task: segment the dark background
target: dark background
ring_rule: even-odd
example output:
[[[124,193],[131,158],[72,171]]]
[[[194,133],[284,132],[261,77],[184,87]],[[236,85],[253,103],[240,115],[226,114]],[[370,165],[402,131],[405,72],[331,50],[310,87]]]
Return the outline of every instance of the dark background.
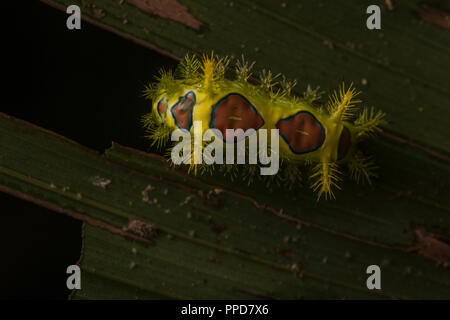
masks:
[[[112,141],[143,150],[150,150],[139,121],[141,116],[150,110],[150,102],[141,97],[144,86],[151,81],[161,67],[175,67],[177,62],[82,21],[80,30],[67,30],[66,25],[67,14],[34,0],[26,6],[17,1],[8,2],[7,19],[3,19],[6,40],[3,46],[2,99],[0,111],[56,132],[101,153],[110,146]],[[0,298],[38,298],[67,299],[70,292],[66,287],[66,267],[79,261],[81,249],[81,222],[0,192],[0,217],[1,285]]]

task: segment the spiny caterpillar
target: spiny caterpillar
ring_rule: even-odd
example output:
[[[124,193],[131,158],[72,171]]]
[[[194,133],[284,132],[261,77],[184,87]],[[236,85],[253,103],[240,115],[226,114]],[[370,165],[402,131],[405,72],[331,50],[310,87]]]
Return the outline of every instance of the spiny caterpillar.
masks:
[[[151,84],[145,89],[144,95],[153,101],[152,112],[143,117],[143,123],[153,144],[162,147],[170,140],[171,133],[177,128],[186,130],[193,134],[193,121],[202,121],[202,133],[209,128],[218,129],[226,139],[226,129],[255,129],[259,137],[261,129],[279,129],[279,146],[280,172],[274,176],[260,176],[260,178],[276,182],[284,186],[291,186],[302,178],[301,166],[311,169],[311,187],[318,195],[318,200],[323,195],[326,199],[334,197],[333,188],[341,189],[338,184],[342,179],[339,166],[346,165],[349,169],[350,176],[357,182],[370,182],[376,168],[371,157],[365,156],[357,147],[359,142],[377,132],[380,125],[384,123],[384,113],[367,107],[358,112],[356,97],[359,93],[351,86],[346,89],[343,84],[339,91],[332,94],[327,105],[317,106],[320,95],[317,90],[311,90],[310,86],[302,98],[291,93],[296,83],[263,70],[258,84],[251,80],[251,69],[255,63],[250,64],[242,58],[234,65],[235,80],[231,80],[224,76],[230,68],[230,59],[205,54],[201,59],[188,54],[175,72],[162,70],[157,78],[157,83]],[[235,178],[238,175],[251,182],[259,175],[256,164],[237,165],[223,164],[197,164],[190,160],[189,171],[208,173],[218,169]],[[224,144],[230,143],[235,144],[235,140],[226,140]],[[203,143],[202,148],[206,147],[209,143]]]

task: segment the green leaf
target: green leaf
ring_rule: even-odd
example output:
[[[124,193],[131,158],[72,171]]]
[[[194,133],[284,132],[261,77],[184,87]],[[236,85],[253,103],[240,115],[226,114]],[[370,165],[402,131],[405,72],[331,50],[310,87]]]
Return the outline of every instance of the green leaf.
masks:
[[[392,11],[381,0],[383,30],[369,31],[365,26],[369,1],[298,2],[248,1],[213,2],[208,0],[173,0],[158,8],[142,5],[153,1],[61,0],[44,0],[64,12],[67,5],[80,4],[83,19],[176,59],[189,51],[241,56],[257,61],[256,69],[271,69],[275,75],[280,72],[300,83],[293,91],[302,94],[308,84],[329,93],[344,81],[363,90],[362,101],[386,112],[388,122],[383,135],[365,146],[376,156],[380,176],[371,187],[346,182],[335,201],[318,201],[307,187],[287,191],[281,186],[270,189],[258,184],[247,186],[217,176],[197,178],[170,168],[164,159],[115,144],[101,156],[61,137],[5,115],[0,115],[0,190],[85,221],[82,266],[82,290],[75,292],[74,298],[193,298],[450,298],[449,197],[450,181],[449,99],[450,35],[430,19],[424,19],[420,0],[397,0]],[[366,289],[366,266],[380,264],[382,271],[382,291]],[[450,10],[448,3],[431,1],[438,10]],[[175,8],[183,13],[174,17]]]
[[[213,177],[215,184],[185,174],[169,167],[164,159],[115,144],[102,156],[66,139],[5,115],[0,115],[0,190],[37,203],[85,221],[84,248],[81,262],[82,272],[82,290],[75,292],[75,298],[192,298],[405,298],[449,298],[450,277],[447,269],[437,264],[448,262],[449,246],[442,240],[449,235],[438,235],[437,230],[449,230],[448,202],[440,192],[448,187],[449,168],[405,145],[394,145],[382,140],[375,145],[379,152],[385,150],[392,172],[396,170],[395,162],[409,156],[409,167],[397,169],[397,174],[407,174],[410,179],[422,179],[410,190],[410,181],[397,181],[394,173],[384,176],[378,188],[359,190],[350,184],[346,186],[336,202],[315,202],[315,197],[306,190],[262,192],[259,186],[244,187]],[[367,290],[365,267],[376,263],[382,267],[382,291]],[[440,175],[438,182],[427,175]],[[433,242],[432,250],[425,245]],[[412,194],[398,194],[409,190]]]

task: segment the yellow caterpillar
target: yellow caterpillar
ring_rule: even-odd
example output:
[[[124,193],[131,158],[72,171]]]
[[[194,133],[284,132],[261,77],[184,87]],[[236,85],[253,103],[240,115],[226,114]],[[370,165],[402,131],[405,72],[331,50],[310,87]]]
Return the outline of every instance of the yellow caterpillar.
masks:
[[[261,176],[269,181],[274,180],[280,184],[291,186],[301,178],[301,167],[310,167],[311,172],[310,176],[312,189],[318,193],[318,200],[322,195],[326,198],[334,197],[333,188],[341,189],[338,184],[341,179],[339,166],[344,165],[348,166],[351,177],[358,182],[370,182],[375,175],[375,167],[371,158],[365,156],[356,148],[359,142],[377,132],[379,125],[384,123],[384,113],[366,108],[359,112],[355,98],[359,93],[351,86],[345,90],[344,84],[338,92],[334,92],[325,106],[316,106],[319,96],[318,92],[309,88],[303,97],[294,96],[291,91],[296,83],[287,81],[284,77],[274,76],[269,72],[262,71],[259,84],[250,81],[252,65],[240,59],[233,68],[236,74],[234,81],[224,76],[230,68],[230,58],[216,58],[212,53],[199,59],[191,55],[186,56],[175,73],[171,71],[161,71],[156,83],[149,85],[145,91],[145,96],[153,101],[152,112],[144,116],[143,123],[149,132],[148,137],[160,148],[169,141],[172,131],[178,128],[189,131],[193,134],[193,121],[202,121],[202,131],[212,128],[221,131],[226,143],[236,143],[227,139],[226,129],[254,129],[257,133],[262,129],[279,129],[279,144],[280,172],[274,177]],[[258,165],[245,164],[240,166],[227,164],[217,165],[198,164],[190,162],[190,171],[204,173],[218,169],[235,176],[239,174],[250,182],[258,175]]]

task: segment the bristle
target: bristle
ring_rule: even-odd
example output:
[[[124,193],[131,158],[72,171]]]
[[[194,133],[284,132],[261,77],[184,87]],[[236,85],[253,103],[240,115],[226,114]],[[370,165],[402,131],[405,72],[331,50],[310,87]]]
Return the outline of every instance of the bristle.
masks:
[[[157,96],[165,95],[168,96],[173,96],[178,94],[183,88],[182,84],[178,81],[176,81],[173,73],[172,70],[166,70],[162,69],[159,71],[159,75],[156,79],[158,82],[157,88],[156,90]]]
[[[358,183],[362,183],[362,184],[366,183],[371,184],[371,178],[376,177],[376,170],[377,168],[372,158],[364,156],[361,152],[357,152],[348,164],[349,169],[351,178]]]
[[[335,91],[330,97],[328,105],[328,110],[332,118],[341,121],[348,121],[353,117],[355,113],[358,108],[356,104],[362,101],[354,99],[359,93],[350,85],[346,91],[344,83],[340,88],[339,93]]]
[[[282,75],[280,74],[276,74],[274,75],[270,70],[266,70],[264,69],[260,72],[259,76],[261,89],[262,88],[268,92],[271,92],[274,86],[278,85],[278,81],[275,81]]]
[[[163,148],[169,140],[172,129],[167,126],[162,119],[161,119],[154,113],[150,113],[145,115],[144,115],[142,119],[142,123],[148,134],[146,137],[152,141],[151,146],[155,145],[159,149]]]
[[[188,171],[187,169],[188,174],[191,173],[195,175],[197,175],[198,171],[199,164],[196,164],[192,162],[191,163],[189,166]]]
[[[201,76],[200,72],[201,64],[198,58],[194,55],[187,54],[184,59],[179,65],[177,70],[185,82],[187,81],[190,82],[196,82],[200,81]]]
[[[359,116],[354,123],[358,138],[362,138],[376,134],[380,130],[378,126],[386,124],[386,122],[384,119],[385,115],[382,111],[375,112],[375,108],[364,108]]]
[[[144,98],[150,100],[156,100],[156,99],[158,96],[158,92],[159,90],[157,85],[152,83],[145,86],[143,93]]]
[[[246,83],[251,76],[252,75],[251,71],[255,63],[256,62],[253,62],[249,64],[249,62],[245,60],[244,56],[242,55],[240,60],[237,61],[236,64],[235,68],[237,80],[243,83]]]
[[[290,96],[292,92],[292,90],[297,84],[297,80],[288,80],[283,74],[282,76],[282,80],[280,81],[280,85],[286,95]]]
[[[214,53],[212,51],[211,55],[203,55],[200,67],[203,73],[202,78],[203,76],[203,85],[206,90],[212,90],[214,85],[218,85],[218,82],[222,81],[225,76],[225,72],[230,62],[230,57],[225,57],[221,58],[214,56]]]
[[[323,93],[323,92],[320,91],[320,87],[318,86],[313,90],[309,84],[308,85],[305,92],[304,93],[304,100],[306,100],[306,102],[312,105],[315,102],[320,99]]]
[[[243,177],[244,181],[246,181],[248,185],[252,185],[250,184],[254,183],[256,177],[257,178],[261,176],[259,175],[260,171],[259,165],[255,164],[249,164],[243,167]]]
[[[309,177],[314,180],[315,180],[311,186],[311,187],[315,192],[319,192],[317,200],[319,200],[323,194],[326,199],[334,198],[333,188],[341,189],[338,184],[341,180],[339,176],[340,172],[337,163],[321,162],[314,166],[312,175]]]
[[[299,164],[292,162],[288,160],[284,160],[281,166],[280,167],[280,175],[288,188],[288,189],[302,181],[302,177],[301,170]]]
[[[239,166],[232,164],[224,164],[220,166],[220,170],[223,174],[224,175],[228,176],[228,177],[231,181],[235,181],[239,175]]]
[[[204,176],[205,175],[209,175],[209,176],[213,175],[216,170],[216,165],[209,165],[203,162],[204,163],[199,164],[198,170],[200,174],[200,175]]]

